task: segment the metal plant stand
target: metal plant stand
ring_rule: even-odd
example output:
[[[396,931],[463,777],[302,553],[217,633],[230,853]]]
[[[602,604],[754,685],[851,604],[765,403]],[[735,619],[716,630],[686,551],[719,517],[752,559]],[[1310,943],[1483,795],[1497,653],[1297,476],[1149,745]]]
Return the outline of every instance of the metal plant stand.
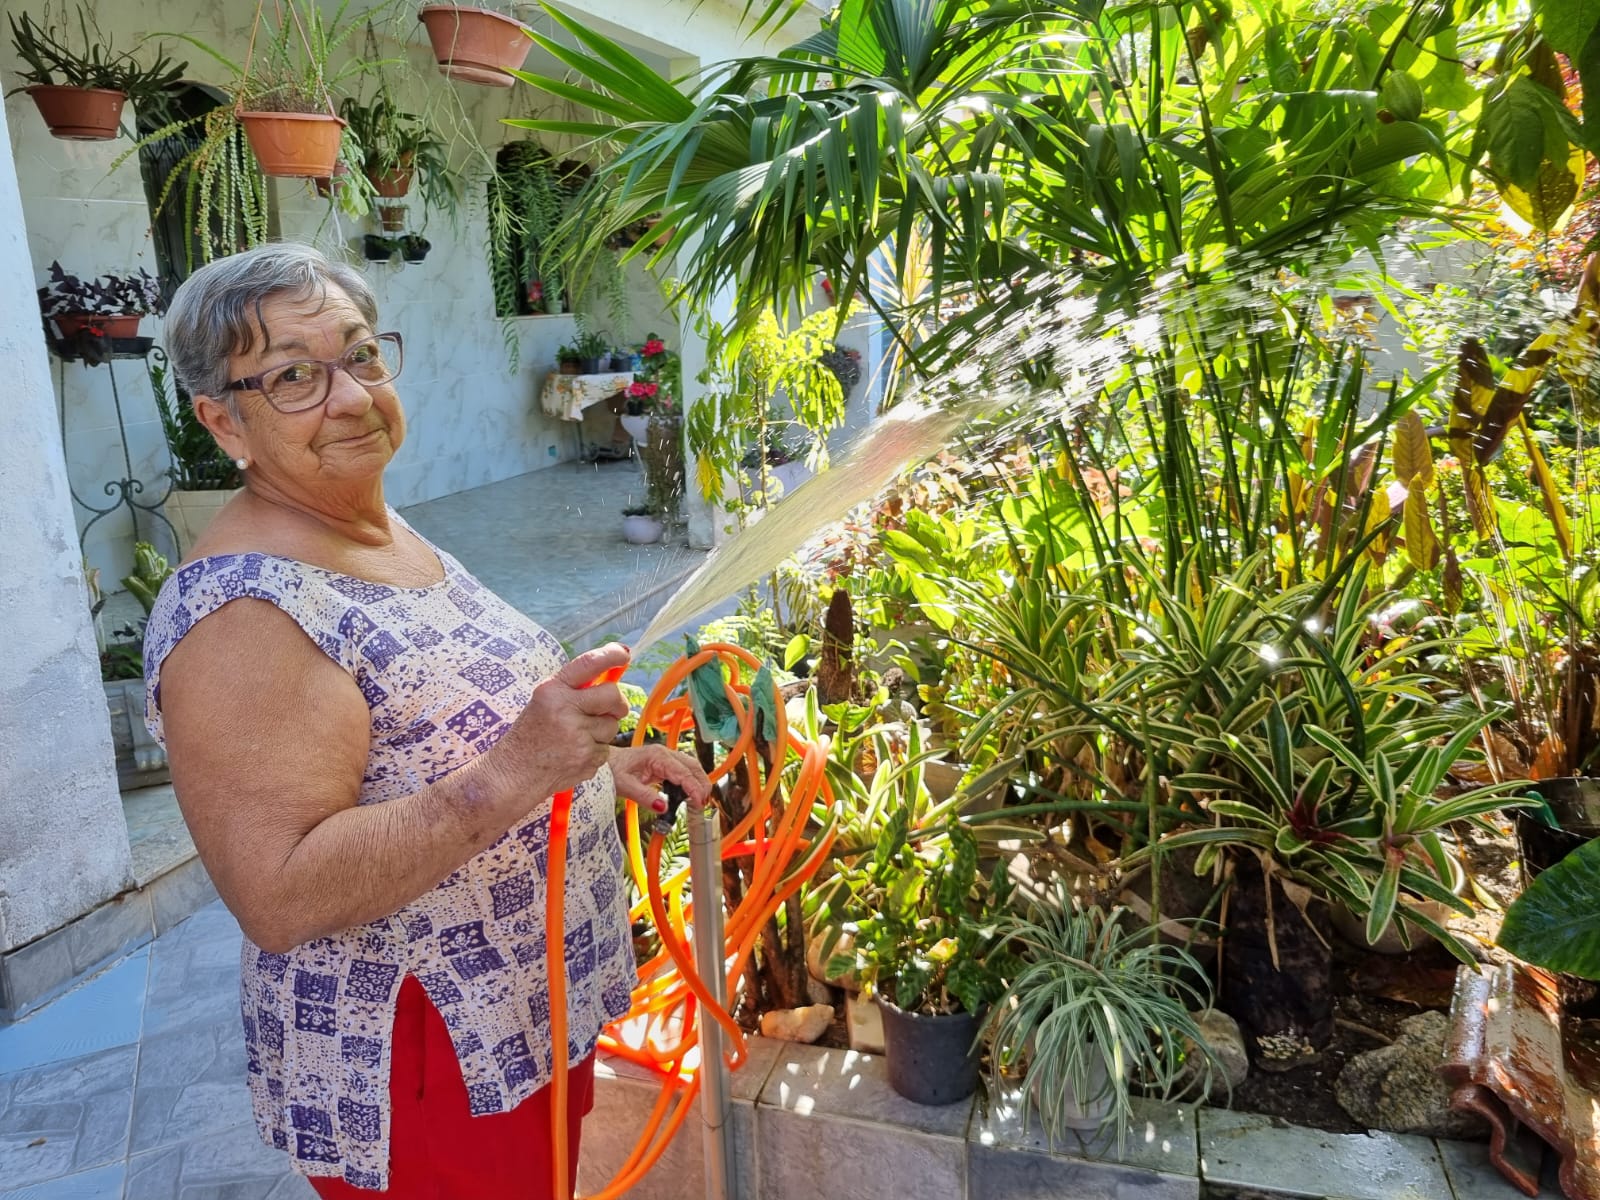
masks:
[[[169,479],[165,492],[151,502],[137,499],[146,492],[145,482],[134,476],[115,366],[118,360],[137,360],[143,363],[154,355],[159,365],[165,365],[166,355],[147,338],[113,339],[76,337],[56,340],[51,345],[58,358],[58,411],[63,448],[67,445],[66,402],[66,370],[68,362],[81,362],[88,368],[104,364],[108,370],[124,464],[124,477],[105,482],[103,492],[113,502],[104,508],[91,504],[78,494],[68,475],[69,490],[74,502],[92,515],[79,531],[79,546],[82,551],[89,530],[101,520],[124,507],[130,512],[135,540],[141,540],[140,513],[168,528],[174,548],[179,545],[176,530],[160,509],[173,490]]]

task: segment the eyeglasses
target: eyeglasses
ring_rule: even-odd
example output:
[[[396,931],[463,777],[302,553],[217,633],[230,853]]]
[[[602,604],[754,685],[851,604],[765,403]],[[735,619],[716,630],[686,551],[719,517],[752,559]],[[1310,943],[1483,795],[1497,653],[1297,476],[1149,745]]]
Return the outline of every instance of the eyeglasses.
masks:
[[[306,411],[324,403],[330,394],[335,371],[343,370],[364,387],[371,388],[389,382],[398,376],[403,366],[402,338],[398,332],[384,332],[357,342],[335,360],[303,360],[279,365],[258,375],[239,379],[225,384],[225,391],[259,391],[275,409],[286,415]]]

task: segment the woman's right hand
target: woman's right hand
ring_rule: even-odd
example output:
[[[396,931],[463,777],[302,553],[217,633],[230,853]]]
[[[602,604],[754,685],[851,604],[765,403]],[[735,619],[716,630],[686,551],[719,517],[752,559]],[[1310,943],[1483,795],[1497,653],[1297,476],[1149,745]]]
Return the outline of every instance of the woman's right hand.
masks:
[[[505,735],[483,757],[483,763],[527,809],[549,795],[571,789],[593,777],[607,761],[621,721],[630,708],[616,683],[594,683],[609,671],[629,665],[629,648],[615,642],[578,655],[535,688],[531,699]]]

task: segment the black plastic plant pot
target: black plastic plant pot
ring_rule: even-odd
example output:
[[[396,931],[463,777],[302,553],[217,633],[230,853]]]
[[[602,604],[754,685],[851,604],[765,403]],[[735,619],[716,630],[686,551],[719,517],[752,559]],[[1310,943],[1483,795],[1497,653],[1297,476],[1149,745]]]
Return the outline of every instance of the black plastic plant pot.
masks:
[[[409,238],[402,240],[400,245],[402,256],[407,263],[419,263],[424,261],[431,248],[431,243],[422,238]]]
[[[1544,798],[1560,828],[1552,828],[1531,809],[1515,810],[1515,825],[1520,848],[1519,858],[1526,882],[1563,859],[1574,850],[1600,835],[1600,779],[1583,777],[1559,777],[1536,782],[1531,789]]]
[[[879,995],[876,999],[882,1015],[888,1082],[898,1094],[916,1103],[933,1106],[952,1104],[972,1095],[979,1080],[979,1057],[975,1043],[981,1020],[973,1014],[925,1015],[903,1010]]]
[[[363,238],[363,254],[368,261],[378,262],[389,261],[395,252],[395,245],[390,239],[374,234],[365,234]]]

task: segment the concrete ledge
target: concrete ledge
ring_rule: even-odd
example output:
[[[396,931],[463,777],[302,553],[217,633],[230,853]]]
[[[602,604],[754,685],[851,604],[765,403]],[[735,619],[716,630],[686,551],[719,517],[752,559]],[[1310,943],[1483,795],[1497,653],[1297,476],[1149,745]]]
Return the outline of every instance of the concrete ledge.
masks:
[[[915,1105],[891,1092],[880,1057],[752,1039],[750,1060],[734,1077],[733,1139],[742,1200],[804,1200],[843,1195],[912,1195],[957,1200],[1281,1200],[1308,1196],[1334,1200],[1510,1200],[1519,1195],[1489,1166],[1485,1145],[1381,1134],[1339,1135],[1284,1124],[1259,1115],[1139,1100],[1119,1154],[1114,1135],[1048,1142],[1036,1124],[1022,1124],[1015,1095],[965,1101],[941,1109]],[[594,1191],[612,1178],[636,1142],[661,1091],[656,1076],[614,1059],[597,1069],[596,1108],[585,1124],[580,1191]],[[704,1196],[701,1123],[697,1101],[659,1163],[629,1195],[646,1200],[699,1200]]]
[[[131,953],[216,898],[216,891],[199,859],[193,856],[137,889],[106,902],[66,926],[0,956],[0,1023],[22,1018],[70,988],[78,980]]]

